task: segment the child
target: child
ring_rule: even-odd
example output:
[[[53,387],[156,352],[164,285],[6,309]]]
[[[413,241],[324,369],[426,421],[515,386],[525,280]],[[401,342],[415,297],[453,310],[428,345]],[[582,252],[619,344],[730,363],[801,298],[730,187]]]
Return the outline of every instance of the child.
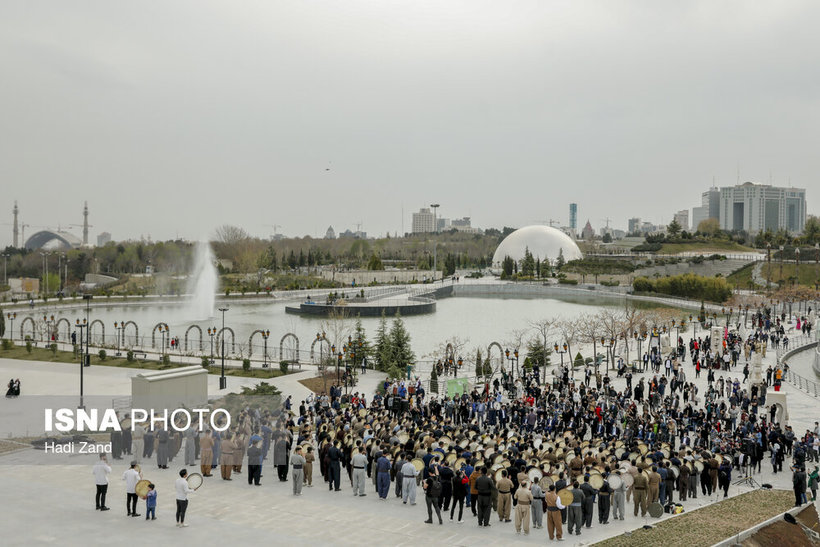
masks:
[[[157,498],[157,493],[155,489],[155,485],[151,482],[148,486],[149,490],[146,496],[146,520],[148,520],[150,515],[151,520],[156,520],[155,513]]]

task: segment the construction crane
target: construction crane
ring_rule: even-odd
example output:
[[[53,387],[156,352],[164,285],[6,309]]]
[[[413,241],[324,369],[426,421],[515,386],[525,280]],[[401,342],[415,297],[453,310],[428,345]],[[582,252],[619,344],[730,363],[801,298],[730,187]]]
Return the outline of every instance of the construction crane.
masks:
[[[550,219],[539,220],[533,221],[540,224],[545,224],[551,227],[558,225],[560,226],[560,222],[550,218]]]
[[[274,228],[273,229],[273,235],[272,239],[275,239],[277,235],[277,230],[278,228],[282,228],[282,226],[277,224],[263,224],[263,226],[270,227]]]

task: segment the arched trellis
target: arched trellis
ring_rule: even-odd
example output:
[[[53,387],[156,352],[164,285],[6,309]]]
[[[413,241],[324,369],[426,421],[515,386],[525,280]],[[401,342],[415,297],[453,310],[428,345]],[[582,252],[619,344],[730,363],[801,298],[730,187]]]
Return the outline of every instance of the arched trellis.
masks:
[[[194,329],[198,331],[199,335],[199,351],[202,352],[203,339],[203,335],[202,330],[199,326],[194,324],[188,327],[185,332],[184,339],[184,351],[188,352],[188,344],[189,332]]]
[[[90,323],[88,328],[89,330],[89,340],[93,334],[94,326],[95,324],[99,324],[101,328],[102,342],[100,343],[104,344],[105,338],[105,325],[103,321],[98,318]]]
[[[499,369],[503,367],[505,355],[504,351],[501,345],[498,342],[494,341],[488,345],[487,352],[487,358],[492,364],[492,348],[497,346],[499,354],[499,365],[493,369],[493,377],[498,373]]]
[[[310,349],[310,356],[311,362],[315,363],[314,357],[315,351],[314,349],[316,344],[319,343],[320,345],[320,361],[321,359],[321,344],[323,343],[327,344],[328,348],[327,354],[330,355],[330,349],[331,343],[325,338],[315,338],[312,343]]]
[[[249,359],[252,355],[253,349],[253,339],[256,334],[264,334],[265,332],[264,330],[258,329],[252,332],[249,337],[248,342],[248,355]]]
[[[123,323],[122,330],[121,335],[122,333],[122,343],[124,347],[126,344],[126,330],[129,325],[133,326],[135,333],[134,345],[139,344],[139,329],[137,324],[133,321],[128,321]]]
[[[165,328],[167,331],[169,328],[167,324],[168,323],[160,322],[153,327],[151,337],[151,347],[154,348],[156,347],[156,341],[155,337],[157,330],[161,328]]]
[[[231,327],[224,327],[218,331],[216,338],[216,350],[217,354],[221,356],[221,344],[223,333],[226,331],[230,333],[231,337],[231,353],[235,353],[235,333]]]
[[[66,327],[64,340],[70,340],[71,322],[66,318],[61,318],[56,321],[53,329],[55,334],[55,337],[59,339],[60,338],[59,333],[59,329],[61,324],[65,323]]]
[[[280,357],[279,356],[280,361],[284,360],[284,343],[287,338],[291,337],[295,339],[296,345],[295,352],[296,360],[298,360],[299,352],[299,340],[297,336],[293,333],[287,333],[281,338],[279,347],[280,351],[279,353]]]
[[[30,317],[26,317],[21,321],[20,328],[20,339],[25,340],[24,332],[24,328],[27,323],[30,323],[31,329],[31,338],[33,341],[36,331],[36,326],[34,320]]]

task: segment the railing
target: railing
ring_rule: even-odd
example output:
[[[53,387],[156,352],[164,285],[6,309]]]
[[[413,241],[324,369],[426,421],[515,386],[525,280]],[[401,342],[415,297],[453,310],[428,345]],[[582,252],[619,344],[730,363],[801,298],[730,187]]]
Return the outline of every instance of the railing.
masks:
[[[781,341],[776,350],[777,359],[779,360],[787,353],[800,350],[815,343],[818,340],[812,335],[802,335],[791,337],[787,335],[788,341],[788,347],[784,347]]]
[[[799,389],[806,392],[806,393],[815,397],[820,397],[820,384],[791,371],[788,371],[784,376],[786,380],[793,384]]]

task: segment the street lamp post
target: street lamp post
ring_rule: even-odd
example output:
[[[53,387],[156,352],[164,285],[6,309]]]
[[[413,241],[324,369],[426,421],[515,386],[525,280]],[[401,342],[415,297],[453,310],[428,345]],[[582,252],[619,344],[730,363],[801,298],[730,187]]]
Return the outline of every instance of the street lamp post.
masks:
[[[783,277],[783,271],[784,251],[784,247],[782,244],[780,247],[779,245],[780,255],[780,283],[782,287]]]
[[[49,345],[52,340],[52,326],[54,323],[54,319],[55,319],[54,315],[50,315],[50,320],[48,316],[44,315],[43,320],[46,325],[46,340]]]
[[[214,365],[214,338],[217,332],[217,330],[215,326],[206,329],[210,339],[210,354],[209,365]]]
[[[566,343],[564,343],[561,350],[556,342],[554,345],[554,351],[560,354],[560,365],[563,371],[563,357],[566,352],[567,354],[568,347]],[[572,376],[574,381],[574,370],[570,364],[570,371],[572,371]]]
[[[226,389],[227,385],[227,381],[225,375],[225,335],[224,331],[225,327],[225,314],[229,309],[228,307],[218,308],[218,309],[222,314],[221,356],[221,374],[219,382],[219,389]]]
[[[266,330],[261,332],[264,343],[264,348],[263,363],[262,368],[268,368],[267,357],[268,359],[268,353],[267,342],[270,335],[270,330]]]
[[[647,336],[647,331],[643,331],[639,334],[635,332],[634,336],[638,343],[638,357],[639,365],[643,370],[643,362],[642,343],[646,340]]]
[[[118,357],[123,354],[121,353],[120,352],[120,324],[122,324],[118,321],[114,321],[114,328],[117,332],[117,351],[116,356]]]
[[[799,285],[800,284],[799,277],[800,255],[800,248],[798,247],[796,248],[795,249],[796,269],[795,276],[795,285]]]
[[[606,371],[610,370],[610,360],[611,348],[613,348],[615,343],[615,338],[605,339],[603,336],[601,339],[601,345],[605,350],[607,364]],[[614,362],[614,355],[612,355],[612,359]]]
[[[768,241],[766,245],[767,249],[767,265],[766,286],[768,290],[770,286],[771,266],[771,243]]]
[[[514,349],[512,353],[514,355],[510,358],[510,349],[505,349],[505,355],[507,359],[511,364],[511,378],[514,382],[518,362],[519,354],[518,349]]]
[[[88,325],[87,320],[83,318],[82,323],[78,317],[75,324],[80,330],[80,403],[79,408],[84,409],[84,370],[85,362],[83,351],[83,329],[87,329]]]
[[[93,297],[89,294],[84,294],[83,298],[86,302],[86,317],[85,321],[88,326],[86,330],[86,346],[85,361],[84,366],[90,366],[90,356],[89,352],[90,340],[90,302]]]
[[[17,313],[15,312],[8,312],[7,314],[7,318],[8,318],[11,324],[10,333],[10,338],[13,342],[14,338],[14,320],[16,319]]]

